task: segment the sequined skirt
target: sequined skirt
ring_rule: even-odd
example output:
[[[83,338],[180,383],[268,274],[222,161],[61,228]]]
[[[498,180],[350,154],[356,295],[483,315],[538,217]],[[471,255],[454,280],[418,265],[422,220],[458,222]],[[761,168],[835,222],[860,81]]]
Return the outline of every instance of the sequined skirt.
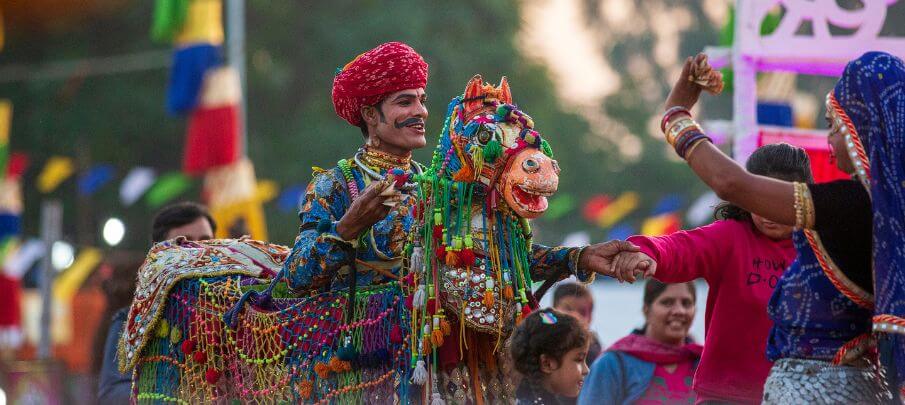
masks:
[[[892,397],[883,385],[875,369],[846,366],[837,366],[825,361],[787,358],[778,360],[772,368],[764,388],[763,404],[869,404],[888,403]]]

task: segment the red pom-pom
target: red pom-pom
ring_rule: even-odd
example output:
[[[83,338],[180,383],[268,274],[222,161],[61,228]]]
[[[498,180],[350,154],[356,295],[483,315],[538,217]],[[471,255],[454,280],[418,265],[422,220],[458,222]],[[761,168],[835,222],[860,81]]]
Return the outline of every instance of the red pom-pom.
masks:
[[[394,325],[390,332],[390,339],[391,343],[396,344],[400,344],[403,342],[403,338],[402,334],[401,329],[398,324],[394,324]]]
[[[441,262],[445,262],[446,254],[446,247],[442,245],[439,245],[439,246],[435,248],[435,253],[437,260]]]
[[[434,225],[433,230],[433,236],[435,240],[439,240],[442,239],[443,235],[443,227],[440,225]]]
[[[531,314],[532,310],[529,305],[523,305],[522,308],[521,313],[523,318],[524,318]]]
[[[206,362],[207,356],[206,358],[206,353],[200,350],[193,352],[193,358],[195,362],[202,363]]]
[[[181,348],[184,354],[188,355],[190,353],[194,351],[195,345],[195,341],[191,339],[187,339],[181,344]]]
[[[414,287],[415,285],[414,273],[411,273],[407,275],[402,279],[405,284],[411,287]]]
[[[437,311],[437,300],[434,298],[429,298],[427,301],[427,306],[428,310],[431,315],[435,314]]]
[[[460,265],[465,266],[472,266],[474,263],[476,258],[474,253],[472,249],[465,248],[458,252]]]
[[[213,385],[214,384],[218,381],[221,376],[221,372],[218,370],[214,368],[208,368],[205,373],[205,379],[208,383]]]

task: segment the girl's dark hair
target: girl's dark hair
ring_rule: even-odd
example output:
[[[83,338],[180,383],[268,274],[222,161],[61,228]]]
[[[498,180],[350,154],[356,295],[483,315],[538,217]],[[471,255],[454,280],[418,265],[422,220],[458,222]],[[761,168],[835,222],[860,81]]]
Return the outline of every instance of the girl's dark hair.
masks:
[[[165,240],[167,235],[171,229],[183,226],[191,223],[202,217],[206,219],[209,223],[212,231],[216,234],[216,223],[206,207],[200,204],[192,202],[181,202],[166,207],[161,210],[155,215],[152,225],[152,241],[155,243]]]
[[[651,305],[666,289],[670,284],[664,283],[651,278],[645,284],[643,295],[643,302],[645,306]],[[696,290],[693,282],[680,283],[685,284],[688,288],[692,297],[696,302]]]
[[[553,305],[554,307],[558,305],[561,299],[568,297],[576,297],[581,298],[588,297],[592,297],[591,293],[585,285],[577,282],[566,282],[558,285],[554,291],[553,300]]]
[[[814,183],[809,158],[804,149],[785,143],[776,143],[762,146],[755,150],[748,159],[746,163],[746,168],[749,173],[760,175],[786,181],[793,181],[809,183]],[[714,217],[719,220],[730,219],[751,222],[751,214],[742,208],[728,202],[723,202],[715,208]]]
[[[540,364],[541,354],[557,359],[561,364],[564,355],[571,350],[584,347],[589,341],[588,332],[578,319],[571,315],[551,308],[533,312],[521,322],[513,334],[510,344],[510,353],[516,370],[526,378],[533,381],[541,381],[544,376]],[[545,323],[543,318],[556,320],[552,323]]]

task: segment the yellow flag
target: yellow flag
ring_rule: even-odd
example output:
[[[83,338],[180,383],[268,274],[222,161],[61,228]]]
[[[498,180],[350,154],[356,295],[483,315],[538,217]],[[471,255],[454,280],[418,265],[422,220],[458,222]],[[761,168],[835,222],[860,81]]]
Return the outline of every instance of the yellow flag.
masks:
[[[102,259],[102,255],[100,250],[96,248],[86,248],[81,251],[71,266],[62,273],[54,280],[53,287],[53,296],[60,302],[69,302],[87,278],[100,263]]]
[[[609,228],[630,213],[636,209],[640,201],[639,195],[635,192],[630,191],[622,194],[615,200],[605,207],[598,217],[597,221],[600,226],[604,228]]]
[[[9,100],[3,99],[5,100],[0,100],[0,147],[8,145],[12,111],[12,104]]]
[[[264,179],[257,182],[255,193],[255,199],[260,203],[264,203],[268,202],[273,199],[278,195],[279,191],[279,186],[275,181],[271,180]]]
[[[177,45],[182,46],[194,44],[202,44],[221,45],[224,41],[224,32],[222,20],[223,16],[222,5],[222,0],[190,0],[185,21],[180,32],[176,36],[175,41]]]
[[[54,190],[74,172],[74,166],[71,158],[56,156],[50,158],[45,165],[37,180],[37,189],[43,193],[48,193]]]

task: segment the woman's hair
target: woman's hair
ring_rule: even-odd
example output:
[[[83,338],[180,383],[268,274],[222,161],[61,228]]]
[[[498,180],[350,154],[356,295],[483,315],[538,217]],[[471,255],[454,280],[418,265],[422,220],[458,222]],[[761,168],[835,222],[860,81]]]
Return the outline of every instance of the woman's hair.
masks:
[[[750,173],[786,181],[793,181],[809,183],[813,183],[813,176],[811,170],[809,158],[804,149],[785,143],[776,143],[762,146],[755,150],[748,159],[746,163],[746,169]],[[715,207],[714,218],[722,220],[726,219],[751,221],[751,214],[742,208],[728,202],[724,202]]]
[[[544,377],[540,363],[541,354],[556,359],[561,363],[563,357],[568,351],[586,346],[589,340],[588,332],[578,319],[571,315],[551,308],[533,312],[521,322],[513,334],[510,344],[510,351],[516,370],[526,378],[533,381],[541,381]]]
[[[647,280],[644,288],[643,297],[643,302],[645,306],[650,306],[671,284],[664,283],[651,278]],[[686,285],[693,299],[696,301],[696,290],[693,282],[680,283]]]

